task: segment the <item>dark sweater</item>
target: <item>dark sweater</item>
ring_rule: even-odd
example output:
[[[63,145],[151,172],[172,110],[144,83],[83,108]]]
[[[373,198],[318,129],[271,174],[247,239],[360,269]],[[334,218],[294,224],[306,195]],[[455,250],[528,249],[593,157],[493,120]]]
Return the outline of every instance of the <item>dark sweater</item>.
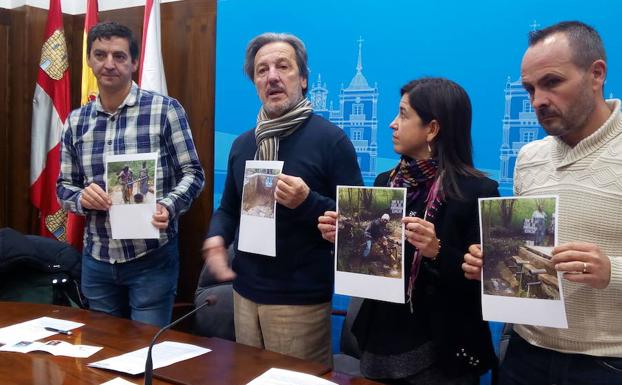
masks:
[[[477,198],[498,196],[497,183],[487,178],[459,177],[457,181],[459,189],[464,196],[464,200],[448,199],[441,207],[432,221],[442,245],[437,259],[433,261],[428,258],[423,258],[413,293],[413,314],[408,304],[398,304],[372,300],[364,301],[352,328],[363,354],[368,353],[367,361],[363,356],[362,369],[364,375],[377,378],[404,378],[415,374],[433,364],[440,365],[448,376],[458,376],[470,371],[480,374],[494,365],[495,357],[487,323],[481,319],[480,282],[466,279],[461,268],[463,257],[470,244],[479,243],[478,204]],[[409,277],[414,248],[410,243],[406,243],[405,254],[405,276]],[[424,198],[408,203],[407,213],[412,211],[421,216],[424,206]],[[378,175],[374,185],[379,186],[388,186],[389,172]],[[469,365],[470,356],[474,361],[479,360],[476,366]],[[424,197],[428,194],[419,194]]]
[[[244,252],[237,249],[241,203],[245,162],[254,158],[256,147],[254,131],[250,130],[242,134],[234,141],[229,156],[227,177],[220,206],[212,217],[208,237],[219,235],[223,236],[227,245],[234,241],[236,252],[232,267],[237,275],[233,284],[235,291],[254,302],[265,304],[316,304],[330,301],[333,293],[334,270],[333,245],[323,240],[317,226],[317,218],[327,210],[335,210],[336,185],[363,185],[362,179],[353,145],[341,129],[317,115],[313,115],[291,135],[281,140],[279,146],[279,160],[284,161],[283,174],[301,177],[310,188],[310,195],[297,209],[290,209],[278,204],[276,211],[276,257],[272,257]]]

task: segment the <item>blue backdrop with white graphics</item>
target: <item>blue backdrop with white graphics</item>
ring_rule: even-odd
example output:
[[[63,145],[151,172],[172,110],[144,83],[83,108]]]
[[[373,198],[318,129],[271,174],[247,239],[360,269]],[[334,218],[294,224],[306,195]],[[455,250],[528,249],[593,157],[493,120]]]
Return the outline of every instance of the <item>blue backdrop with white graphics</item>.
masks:
[[[392,168],[399,158],[393,151],[389,126],[397,111],[400,87],[408,81],[423,76],[440,76],[454,80],[466,89],[472,100],[474,154],[476,166],[500,182],[502,195],[511,195],[514,160],[521,145],[544,136],[520,82],[520,63],[527,44],[528,31],[564,20],[581,20],[595,27],[603,38],[608,55],[608,75],[605,91],[606,97],[621,97],[622,90],[622,36],[617,18],[622,14],[622,1],[591,0],[588,5],[584,0],[463,1],[373,0],[321,0],[307,1],[275,0],[219,0],[217,22],[214,205],[218,206],[223,189],[230,146],[236,136],[254,126],[260,103],[253,85],[242,70],[246,45],[256,35],[268,31],[293,33],[305,42],[309,56],[309,96],[316,112],[328,118],[343,129],[353,142],[367,184],[372,184],[375,174]],[[334,335],[338,336],[339,322],[334,322]],[[336,307],[344,298],[336,297]],[[495,325],[492,332],[498,333],[499,327]]]
[[[412,79],[423,76],[442,76],[456,81],[466,89],[472,100],[474,153],[476,166],[501,182],[503,195],[510,195],[515,154],[524,143],[542,137],[544,133],[537,123],[520,83],[520,62],[526,46],[528,31],[564,20],[580,20],[592,25],[601,33],[607,50],[609,73],[605,89],[606,97],[622,95],[622,51],[614,48],[622,46],[616,15],[622,15],[622,2],[595,0],[587,8],[584,0],[554,0],[546,2],[526,0],[520,2],[480,1],[450,1],[428,2],[408,0],[379,1],[375,0],[321,0],[294,2],[287,0],[218,0],[217,43],[214,202],[218,207],[223,187],[230,144],[238,134],[253,127],[260,104],[253,85],[242,72],[245,47],[252,37],[266,31],[289,32],[298,36],[305,42],[309,55],[309,95],[317,113],[326,117],[345,130],[355,145],[366,182],[370,185],[376,173],[389,169],[396,163],[397,155],[393,152],[389,125],[397,110],[400,86]]]

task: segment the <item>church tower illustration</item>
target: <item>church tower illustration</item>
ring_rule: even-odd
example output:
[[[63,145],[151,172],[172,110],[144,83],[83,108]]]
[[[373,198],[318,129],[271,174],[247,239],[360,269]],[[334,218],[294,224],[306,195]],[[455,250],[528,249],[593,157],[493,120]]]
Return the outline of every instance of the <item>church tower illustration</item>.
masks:
[[[504,91],[505,97],[505,102],[504,115],[502,121],[502,143],[500,149],[500,163],[499,178],[500,188],[511,194],[513,187],[513,175],[516,158],[520,149],[526,144],[537,139],[545,137],[546,133],[538,122],[536,114],[531,104],[528,94],[523,87],[520,78],[516,81],[512,82],[508,75]]]
[[[358,39],[358,57],[355,74],[347,87],[341,87],[339,95],[339,106],[335,110],[331,100],[329,109],[326,105],[328,101],[328,90],[325,83],[321,82],[321,75],[318,75],[317,82],[312,85],[310,92],[310,97],[315,113],[324,117],[342,129],[349,137],[355,148],[359,165],[366,184],[371,184],[376,176],[377,145],[377,104],[379,95],[377,83],[372,88],[363,74],[362,53],[362,47],[363,39]]]

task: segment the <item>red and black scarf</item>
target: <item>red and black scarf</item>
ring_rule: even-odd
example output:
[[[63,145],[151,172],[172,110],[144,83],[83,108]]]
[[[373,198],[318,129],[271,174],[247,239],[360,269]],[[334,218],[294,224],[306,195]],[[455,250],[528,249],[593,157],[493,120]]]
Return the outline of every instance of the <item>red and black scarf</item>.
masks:
[[[443,201],[442,186],[442,172],[438,172],[438,161],[434,159],[417,160],[406,156],[402,156],[396,168],[391,172],[389,180],[391,187],[407,187],[407,206],[412,206],[422,194],[426,194],[425,203],[425,210],[422,218],[427,221],[433,221]],[[414,255],[408,282],[407,296],[412,310],[412,297],[414,285],[422,258],[419,249],[415,249]]]

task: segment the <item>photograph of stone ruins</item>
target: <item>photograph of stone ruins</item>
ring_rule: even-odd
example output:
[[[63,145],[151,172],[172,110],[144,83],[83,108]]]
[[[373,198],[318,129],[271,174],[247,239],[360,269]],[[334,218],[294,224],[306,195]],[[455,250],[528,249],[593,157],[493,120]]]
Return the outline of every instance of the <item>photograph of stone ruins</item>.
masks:
[[[484,284],[484,293],[490,295],[545,299],[559,299],[559,285],[556,271],[550,260],[550,255],[555,242],[556,198],[524,198],[509,198],[482,200],[480,204],[484,258],[483,280]]]

